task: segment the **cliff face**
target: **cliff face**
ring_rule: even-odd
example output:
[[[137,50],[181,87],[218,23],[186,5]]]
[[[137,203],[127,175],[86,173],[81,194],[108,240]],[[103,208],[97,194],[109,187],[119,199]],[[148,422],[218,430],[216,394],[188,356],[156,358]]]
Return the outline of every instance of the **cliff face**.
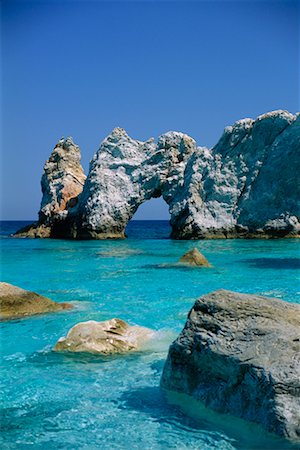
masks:
[[[259,116],[256,120],[248,119],[241,120],[226,128],[217,145],[210,150],[203,147],[198,147],[192,138],[180,132],[169,132],[160,136],[156,145],[153,139],[143,142],[132,139],[123,129],[117,128],[104,140],[91,162],[86,182],[80,163],[80,150],[70,139],[60,140],[46,164],[42,180],[43,197],[39,217],[39,226],[50,228],[52,236],[88,239],[123,238],[126,225],[141,204],[150,198],[162,196],[169,206],[173,238],[184,239],[235,237],[271,237],[296,236],[300,234],[300,185],[298,177],[300,166],[300,116],[279,110]]]
[[[299,234],[300,228],[299,222],[300,210],[299,200],[300,196],[299,172],[300,164],[300,116],[295,116],[285,111],[275,111],[258,117],[255,121],[246,119],[237,122],[232,126],[226,128],[220,140],[212,150],[200,149],[193,155],[186,167],[185,180],[185,191],[178,203],[179,214],[173,222],[173,237],[182,238],[260,236],[264,237]]]
[[[39,213],[39,222],[52,225],[54,220],[61,221],[68,215],[68,211],[76,205],[78,201],[78,197],[83,188],[86,177],[80,162],[81,156],[79,147],[73,141],[70,137],[66,139],[62,138],[56,145],[49,158],[45,164],[41,182],[43,196]]]
[[[69,234],[71,228],[69,224],[69,216],[78,203],[78,197],[83,188],[86,177],[80,162],[81,158],[80,148],[73,142],[72,137],[60,139],[53,150],[49,158],[44,165],[44,171],[41,179],[42,197],[38,222],[19,231],[17,234],[21,236],[36,237],[70,237]]]

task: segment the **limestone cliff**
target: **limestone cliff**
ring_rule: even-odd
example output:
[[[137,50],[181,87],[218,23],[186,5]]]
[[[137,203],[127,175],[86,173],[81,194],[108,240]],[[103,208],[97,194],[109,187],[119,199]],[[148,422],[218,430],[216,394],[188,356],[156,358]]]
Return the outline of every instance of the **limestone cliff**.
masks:
[[[68,237],[82,239],[124,238],[126,225],[141,204],[150,198],[162,196],[169,206],[173,239],[188,239],[236,237],[292,237],[300,235],[300,185],[299,181],[300,163],[300,114],[293,115],[286,111],[278,110],[260,116],[255,120],[245,118],[226,128],[219,142],[211,149],[197,146],[192,138],[180,132],[168,132],[159,137],[156,144],[153,139],[144,142],[133,140],[122,128],[116,128],[103,142],[90,163],[89,173],[80,196],[85,177],[80,164],[80,151],[70,139],[59,141],[46,165],[42,181],[43,198],[39,215],[38,229],[46,228],[52,237]]]
[[[300,158],[300,115],[295,116],[285,111],[275,111],[259,116],[256,120],[246,119],[237,122],[232,126],[227,127],[217,145],[210,152],[206,149],[198,150],[190,159],[186,167],[185,178],[185,191],[178,200],[177,209],[179,213],[173,221],[173,238],[230,237],[245,237],[293,236],[299,234],[300,230],[299,218],[300,214],[300,185],[299,180]]]
[[[145,142],[141,142],[130,138],[123,129],[116,128],[103,142],[91,162],[90,169],[80,200],[79,208],[80,226],[78,230],[79,237],[90,238],[124,237],[125,227],[141,203],[151,198],[162,196],[171,207],[173,200],[183,184],[184,167],[188,156],[197,149],[193,139],[181,133],[171,132],[161,136],[156,146],[153,139]]]

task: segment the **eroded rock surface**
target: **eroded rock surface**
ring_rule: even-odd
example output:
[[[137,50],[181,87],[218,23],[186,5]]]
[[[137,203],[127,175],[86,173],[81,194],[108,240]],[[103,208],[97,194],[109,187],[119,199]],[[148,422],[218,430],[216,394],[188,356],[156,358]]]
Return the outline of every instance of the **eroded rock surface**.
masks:
[[[187,252],[179,259],[179,263],[182,264],[193,267],[211,267],[211,265],[203,254],[201,254],[195,247]]]
[[[156,145],[153,139],[145,142],[141,142],[130,138],[124,129],[116,128],[103,142],[91,162],[89,174],[86,181],[79,205],[81,229],[78,230],[78,236],[82,238],[125,238],[125,228],[141,203],[153,197],[158,197],[162,195],[171,208],[175,193],[183,183],[185,161],[196,149],[195,141],[184,133],[171,132],[161,136]]]
[[[187,394],[218,412],[227,413],[261,424],[266,430],[293,440],[300,439],[300,305],[287,303],[282,300],[221,290],[207,295],[197,300],[189,315],[183,330],[170,347],[168,357],[164,367],[161,383],[162,387],[168,390]]]
[[[210,150],[204,147],[198,147],[192,138],[180,132],[168,132],[159,137],[156,144],[153,139],[143,142],[132,139],[124,129],[116,128],[103,142],[91,162],[88,176],[86,180],[81,167],[79,148],[69,139],[59,141],[46,165],[42,181],[43,198],[38,223],[29,230],[22,230],[24,235],[42,237],[63,237],[86,239],[124,238],[126,226],[140,205],[151,198],[162,196],[169,206],[172,237],[178,239],[255,237],[300,237],[300,185],[299,181],[300,165],[300,115],[278,110],[260,116],[256,119],[243,119],[226,128],[219,142]]]
[[[152,337],[154,333],[152,330],[143,327],[135,326],[131,326],[122,320],[116,318],[102,322],[90,321],[79,323],[70,329],[66,337],[61,337],[56,344],[53,350],[60,352],[83,352],[106,355],[126,353],[132,351],[140,349],[144,343]]]
[[[7,320],[20,318],[34,315],[60,311],[67,309],[71,309],[73,306],[67,303],[57,303],[45,297],[33,292],[28,291],[4,282],[0,282],[0,320]]]
[[[220,140],[212,150],[203,149],[192,156],[186,167],[184,192],[182,192],[182,199],[178,199],[176,220],[172,219],[173,227],[173,237],[182,238],[263,237],[299,236],[300,228],[299,220],[300,214],[300,185],[299,181],[300,159],[300,116],[279,110],[259,116],[256,120],[248,119],[241,120],[226,128]]]
[[[18,232],[18,236],[37,237],[69,237],[70,229],[68,217],[69,213],[75,208],[78,202],[78,196],[82,191],[86,177],[80,162],[81,158],[80,149],[73,141],[71,137],[60,139],[56,145],[45,165],[41,181],[41,186],[43,194],[39,214],[39,220],[36,224],[26,227]]]

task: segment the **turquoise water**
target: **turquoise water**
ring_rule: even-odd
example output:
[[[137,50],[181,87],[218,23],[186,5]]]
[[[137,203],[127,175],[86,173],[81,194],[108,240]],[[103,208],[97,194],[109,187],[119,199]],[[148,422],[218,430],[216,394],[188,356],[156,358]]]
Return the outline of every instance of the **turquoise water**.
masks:
[[[76,308],[72,311],[1,323],[1,381],[2,425],[1,448],[62,449],[193,449],[210,450],[214,449],[289,448],[284,443],[263,433],[258,435],[255,427],[242,428],[233,418],[228,418],[232,431],[224,428],[216,421],[207,417],[195,419],[187,417],[179,407],[170,405],[159,388],[160,376],[169,345],[183,327],[188,312],[197,297],[213,290],[222,288],[277,297],[287,301],[300,303],[299,270],[299,244],[297,240],[247,240],[175,241],[167,239],[169,231],[167,222],[132,222],[127,229],[128,239],[123,241],[80,241],[12,239],[7,236],[19,227],[20,223],[3,223],[1,233],[2,265],[2,280],[39,293],[59,302],[73,302]],[[158,340],[146,352],[111,358],[101,358],[93,356],[69,356],[53,353],[51,349],[59,337],[64,335],[77,322],[89,320],[103,320],[118,316],[130,323],[149,327],[159,331]],[[162,266],[176,261],[186,251],[195,246],[203,253],[215,267],[211,269],[193,269]],[[256,443],[251,443],[251,435],[256,437]]]

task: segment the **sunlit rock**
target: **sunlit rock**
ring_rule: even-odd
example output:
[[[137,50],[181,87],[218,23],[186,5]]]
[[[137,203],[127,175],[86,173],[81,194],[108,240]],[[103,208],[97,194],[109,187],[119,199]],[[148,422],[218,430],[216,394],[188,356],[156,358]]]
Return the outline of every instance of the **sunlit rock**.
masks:
[[[141,349],[144,343],[148,341],[154,334],[153,330],[138,326],[131,326],[122,320],[116,318],[102,322],[90,321],[79,323],[69,330],[66,337],[61,337],[55,345],[54,350],[60,352],[83,352],[107,355],[125,353]]]
[[[255,121],[251,119],[243,119],[226,128],[221,138],[215,147],[210,150],[201,149],[191,157],[186,167],[185,178],[185,191],[181,193],[182,199],[178,199],[176,220],[172,219],[173,228],[172,237],[182,239],[241,237],[287,237],[299,236],[300,228],[299,222],[300,212],[300,184],[297,180],[300,167],[300,116],[279,110],[259,116]]]
[[[4,282],[0,282],[0,320],[7,320],[25,317],[40,314],[65,310],[74,307],[70,304],[66,303],[57,303],[45,297],[33,292],[28,291]]]
[[[79,149],[70,138],[59,141],[46,165],[42,179],[43,196],[38,223],[18,234],[22,236],[51,237],[64,237],[76,239],[107,239],[124,238],[126,226],[140,205],[151,198],[163,197],[169,207],[172,237],[176,239],[279,237],[300,237],[300,184],[297,176],[300,171],[300,116],[280,110],[260,115],[257,119],[243,119],[226,128],[219,142],[210,150],[204,147],[197,147],[195,141],[187,135],[172,131],[161,135],[156,144],[153,139],[143,142],[133,139],[121,128],[115,128],[103,142],[91,161],[89,173],[86,180],[81,167]]]
[[[187,252],[179,259],[179,263],[187,266],[196,267],[211,267],[211,265],[203,254],[200,253],[197,248],[193,248]]]
[[[78,197],[82,190],[86,177],[80,162],[81,156],[79,147],[74,143],[71,137],[60,139],[56,145],[45,165],[41,181],[42,192],[43,194],[39,214],[39,222],[20,230],[17,234],[21,237],[69,237],[71,226],[70,228],[68,217],[70,212],[78,204]]]

